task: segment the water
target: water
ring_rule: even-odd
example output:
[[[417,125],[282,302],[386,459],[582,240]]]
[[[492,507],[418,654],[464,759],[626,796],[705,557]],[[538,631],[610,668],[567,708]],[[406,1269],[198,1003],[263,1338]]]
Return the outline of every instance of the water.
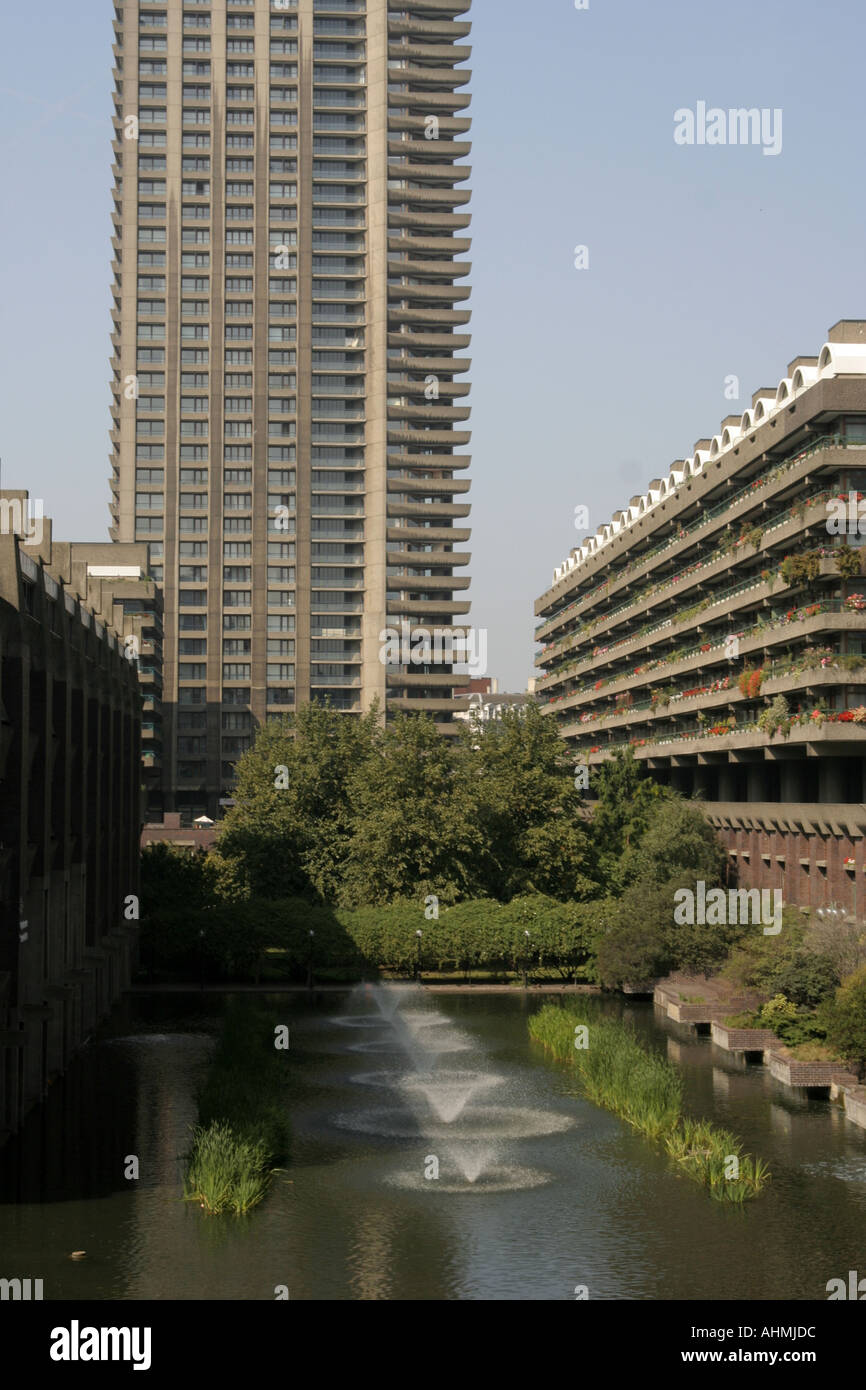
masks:
[[[16,1141],[0,1152],[0,1276],[43,1278],[46,1298],[272,1299],[277,1285],[288,1285],[291,1299],[571,1300],[580,1284],[599,1299],[826,1299],[826,1281],[866,1269],[866,1135],[827,1102],[792,1098],[761,1068],[743,1067],[711,1045],[659,1021],[649,1005],[609,1003],[682,1067],[687,1109],[733,1129],[774,1172],[766,1194],[741,1210],[717,1205],[696,1185],[676,1175],[666,1157],[616,1118],[582,1100],[571,1070],[551,1061],[528,1039],[527,1018],[543,996],[464,994],[435,998],[412,987],[368,987],[341,994],[272,996],[277,1018],[291,1027],[289,1106],[293,1133],[291,1160],[261,1208],[248,1219],[208,1219],[181,1198],[182,1156],[224,1002],[216,996],[142,996],[126,1001],[104,1037],[81,1056]],[[139,1181],[123,1176],[132,1155],[139,1159]]]

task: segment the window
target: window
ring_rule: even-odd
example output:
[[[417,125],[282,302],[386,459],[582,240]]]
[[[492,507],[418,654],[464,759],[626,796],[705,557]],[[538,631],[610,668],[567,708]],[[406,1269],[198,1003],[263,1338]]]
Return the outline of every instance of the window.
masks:
[[[223,656],[242,656],[249,655],[251,651],[251,639],[223,639]]]
[[[207,676],[207,668],[206,663],[186,662],[178,662],[178,676],[179,680],[205,680]]]
[[[228,608],[247,607],[251,606],[251,590],[242,590],[228,589],[223,591],[223,607]]]
[[[250,663],[240,662],[223,663],[223,679],[232,681],[237,680],[246,680],[250,678],[251,672],[251,668]]]

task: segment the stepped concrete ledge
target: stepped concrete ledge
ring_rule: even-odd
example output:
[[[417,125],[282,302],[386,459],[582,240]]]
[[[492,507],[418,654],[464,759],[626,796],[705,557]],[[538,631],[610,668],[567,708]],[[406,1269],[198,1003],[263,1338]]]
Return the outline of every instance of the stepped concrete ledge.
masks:
[[[732,994],[724,981],[709,980],[704,977],[690,977],[673,975],[657,983],[653,993],[654,1004],[672,1021],[698,1027],[709,1028],[729,1015],[753,1008],[753,998],[745,996]]]
[[[765,1058],[772,1076],[784,1084],[793,1088],[825,1088],[829,1090],[832,1086],[858,1088],[858,1077],[846,1070],[845,1064],[841,1061],[815,1062],[802,1062],[793,1057],[783,1045],[768,1052]]]
[[[846,1116],[854,1123],[866,1129],[866,1086],[858,1085],[841,1088],[842,1097]]]
[[[771,1030],[756,1028],[745,1028],[729,1027],[715,1020],[711,1026],[711,1036],[714,1043],[724,1050],[733,1053],[752,1053],[764,1055],[768,1050],[777,1049],[782,1046],[781,1042]]]

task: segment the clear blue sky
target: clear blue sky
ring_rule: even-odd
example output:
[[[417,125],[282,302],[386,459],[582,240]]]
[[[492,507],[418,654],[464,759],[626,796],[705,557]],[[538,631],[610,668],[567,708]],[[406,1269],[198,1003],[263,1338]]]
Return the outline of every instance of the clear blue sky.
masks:
[[[863,83],[866,15],[862,0],[732,0],[721,6],[690,0],[590,0],[589,11],[576,11],[571,0],[475,0],[473,7],[473,442],[473,622],[489,630],[489,669],[507,689],[522,689],[533,668],[533,602],[575,541],[574,507],[588,505],[593,529],[731,413],[741,413],[756,387],[776,384],[791,357],[817,353],[833,321],[866,315],[866,190]],[[63,538],[105,539],[107,525],[110,206],[111,7],[99,0],[8,7],[0,69],[0,143],[5,195],[0,263],[4,329],[0,346],[0,442],[4,482],[42,497]],[[710,107],[782,108],[783,148],[776,158],[753,146],[682,147],[673,143],[674,111],[703,101]],[[725,401],[724,380],[731,373],[741,380],[741,402]],[[589,246],[589,270],[574,270],[575,245]]]

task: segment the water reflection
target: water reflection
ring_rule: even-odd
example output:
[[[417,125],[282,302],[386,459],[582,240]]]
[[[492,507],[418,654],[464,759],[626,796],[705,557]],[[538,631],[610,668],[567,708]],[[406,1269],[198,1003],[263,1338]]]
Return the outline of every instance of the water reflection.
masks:
[[[573,1071],[549,1060],[527,1038],[526,1015],[543,997],[466,994],[434,998],[411,987],[378,994],[371,986],[351,995],[281,996],[281,1016],[291,1021],[290,1081],[291,1159],[263,1206],[247,1220],[208,1220],[182,1200],[179,1157],[185,1149],[222,1004],[209,996],[133,998],[113,1020],[109,1034],[89,1047],[0,1157],[0,1274],[42,1277],[47,1298],[273,1299],[276,1286],[288,1285],[291,1299],[571,1299],[578,1283],[594,1298],[826,1298],[826,1282],[861,1264],[866,1221],[866,1135],[827,1102],[786,1093],[763,1069],[726,1056],[708,1040],[676,1035],[650,1005],[604,1001],[605,1010],[630,1017],[643,1038],[664,1052],[675,1045],[689,1113],[710,1115],[768,1162],[774,1177],[764,1196],[740,1212],[711,1202],[701,1188],[676,1175],[663,1153],[580,1097]],[[123,1178],[128,1155],[139,1158],[139,1181]],[[381,1063],[356,1049],[368,1041],[383,1049]]]

